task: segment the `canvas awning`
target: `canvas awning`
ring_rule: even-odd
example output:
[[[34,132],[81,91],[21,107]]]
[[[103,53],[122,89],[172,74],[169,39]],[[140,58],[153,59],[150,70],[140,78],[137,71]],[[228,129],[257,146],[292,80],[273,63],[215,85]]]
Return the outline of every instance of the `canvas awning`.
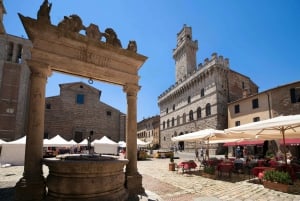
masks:
[[[271,140],[280,139],[283,141],[285,158],[286,165],[287,163],[286,149],[285,147],[286,143],[285,143],[287,139],[292,138],[300,138],[300,115],[290,115],[288,116],[280,116],[269,119],[251,123],[227,129],[225,129],[225,132],[240,136],[242,135],[246,138],[259,139],[266,139]]]
[[[243,140],[232,142],[224,143],[223,147],[224,146],[248,146],[259,145],[263,145],[263,144],[265,140],[257,140],[253,139],[255,140]]]
[[[296,146],[300,145],[300,138],[288,138],[286,139],[285,140],[285,144],[287,145]],[[282,145],[284,144],[284,143],[282,139],[280,141],[281,146]]]
[[[44,145],[42,146],[47,147],[70,147],[74,145],[70,142],[66,140],[59,135],[56,135],[56,136],[48,140],[49,139],[44,139],[43,143]]]

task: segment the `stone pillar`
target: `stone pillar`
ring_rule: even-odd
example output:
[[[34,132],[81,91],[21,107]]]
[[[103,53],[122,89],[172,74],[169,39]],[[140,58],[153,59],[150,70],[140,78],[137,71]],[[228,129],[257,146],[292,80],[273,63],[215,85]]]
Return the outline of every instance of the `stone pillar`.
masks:
[[[30,68],[31,72],[30,79],[30,87],[29,94],[30,92],[28,124],[26,134],[26,142],[25,157],[23,177],[17,182],[16,187],[16,195],[15,200],[20,201],[25,201],[30,200],[34,201],[41,200],[44,198],[46,190],[45,189],[45,180],[43,176],[42,168],[43,148],[44,123],[45,103],[45,91],[47,78],[50,72],[49,68],[45,65],[31,61],[28,64]]]
[[[139,86],[132,84],[127,84],[124,88],[124,90],[127,94],[127,110],[126,133],[126,144],[127,142],[126,151],[126,156],[129,161],[129,162],[126,167],[126,186],[129,192],[129,198],[133,198],[135,196],[139,194],[143,194],[144,190],[142,186],[142,176],[138,173],[137,166],[137,93],[140,88]]]

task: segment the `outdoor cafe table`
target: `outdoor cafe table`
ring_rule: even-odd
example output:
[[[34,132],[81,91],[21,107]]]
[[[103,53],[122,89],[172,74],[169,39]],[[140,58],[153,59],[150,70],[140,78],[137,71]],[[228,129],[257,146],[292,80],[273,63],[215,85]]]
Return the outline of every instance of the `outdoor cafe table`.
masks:
[[[220,162],[217,166],[218,174],[219,176],[223,174],[221,173],[228,173],[229,176],[231,176],[231,174],[234,168],[234,164],[231,162],[222,162],[221,164]]]
[[[190,161],[183,161],[178,164],[178,168],[182,168],[183,173],[185,170],[189,170],[194,169],[198,166],[197,165],[193,160],[188,160]]]

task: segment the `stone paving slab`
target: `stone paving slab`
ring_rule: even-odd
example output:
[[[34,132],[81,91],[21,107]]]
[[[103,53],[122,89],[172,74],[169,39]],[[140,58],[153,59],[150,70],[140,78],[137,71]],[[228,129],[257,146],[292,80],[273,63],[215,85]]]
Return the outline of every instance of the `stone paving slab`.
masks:
[[[147,161],[138,161],[138,170],[143,176],[143,186],[147,189],[154,192],[161,197],[164,201],[175,200],[185,201],[198,200],[202,198],[205,200],[207,198],[224,201],[278,201],[284,200],[287,201],[300,201],[300,194],[289,194],[264,188],[264,186],[256,183],[252,183],[248,181],[248,175],[238,175],[231,181],[227,179],[225,181],[221,180],[217,180],[201,177],[198,170],[189,174],[188,173],[184,174],[170,171],[168,171],[168,167],[169,159],[151,159]],[[177,163],[185,159],[176,159],[175,162]],[[174,189],[169,189],[172,185]],[[167,185],[168,188],[162,188]],[[165,192],[169,190],[171,192]]]

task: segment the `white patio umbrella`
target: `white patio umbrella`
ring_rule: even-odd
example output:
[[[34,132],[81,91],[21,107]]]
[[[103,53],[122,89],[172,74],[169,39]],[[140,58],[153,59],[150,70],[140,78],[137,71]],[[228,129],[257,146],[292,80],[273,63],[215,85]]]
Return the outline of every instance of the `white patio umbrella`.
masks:
[[[6,143],[7,142],[1,139],[0,140],[0,145],[3,144],[4,144]]]
[[[83,139],[80,143],[77,143],[81,146],[87,146],[88,142],[88,140],[87,139]]]
[[[285,139],[288,138],[300,138],[300,115],[291,115],[287,116],[281,116],[257,122],[255,122],[227,129],[226,128],[224,132],[239,136],[243,135],[248,137],[246,138],[250,138],[272,139],[281,139],[283,140],[285,159],[286,165],[287,163],[286,152]]]
[[[44,139],[43,144],[44,147],[70,147],[74,144],[72,144],[59,135],[56,135],[56,136],[50,139]]]
[[[200,130],[198,131],[182,135],[171,138],[171,140],[175,142],[182,141],[205,141],[209,147],[210,142],[215,141],[216,141],[216,143],[228,142],[229,141],[238,140],[233,138],[232,138],[230,134],[226,134],[223,130],[218,130],[209,128],[209,129]]]
[[[137,146],[140,147],[145,147],[151,143],[149,142],[145,142],[137,138]]]
[[[171,140],[175,142],[178,141],[196,141],[207,140],[208,138],[220,136],[218,137],[221,137],[221,139],[223,135],[225,139],[225,135],[224,131],[220,130],[210,129],[203,129],[205,130],[201,130],[197,131],[182,135],[171,138]]]
[[[118,143],[119,147],[124,148],[126,147],[126,142],[124,141],[119,141]]]

